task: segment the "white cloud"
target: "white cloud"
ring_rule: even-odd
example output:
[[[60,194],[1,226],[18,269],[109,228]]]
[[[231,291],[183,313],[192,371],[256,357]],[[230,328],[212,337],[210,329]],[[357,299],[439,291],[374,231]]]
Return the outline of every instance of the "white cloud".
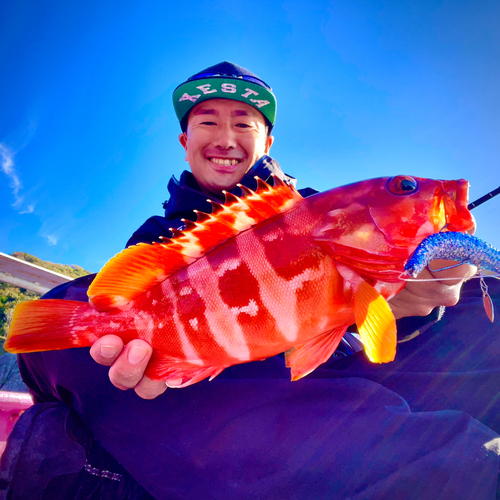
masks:
[[[15,209],[19,209],[21,206],[24,200],[24,197],[22,196],[17,195],[17,193],[14,193],[15,198],[16,197],[15,201],[12,205]]]
[[[19,190],[22,186],[20,180],[17,175],[14,169],[14,162],[13,157],[14,155],[7,147],[0,143],[0,154],[2,157],[1,166],[2,170],[11,180],[10,187],[12,187],[14,196],[17,203]]]
[[[29,204],[26,209],[18,213],[22,214],[26,214],[33,213],[34,211],[34,205]]]
[[[53,235],[45,235],[45,237],[50,245],[56,245],[58,241],[57,237]]]
[[[15,170],[14,154],[7,146],[0,142],[1,171],[10,179],[10,185],[14,199],[13,207],[17,210],[21,209],[21,207],[24,201],[24,197],[20,196],[19,192],[22,188],[22,183],[18,175]],[[26,209],[18,213],[22,214],[31,213],[34,211],[34,205],[28,205]]]
[[[57,245],[60,238],[61,229],[63,226],[61,219],[57,218],[57,220],[50,216],[48,220],[43,221],[40,229],[38,232],[39,236],[41,237],[51,246]],[[63,215],[62,219],[66,218]]]
[[[0,144],[0,154],[2,154],[2,169],[6,175],[12,175],[13,168],[14,164],[13,159],[13,154],[2,144]]]

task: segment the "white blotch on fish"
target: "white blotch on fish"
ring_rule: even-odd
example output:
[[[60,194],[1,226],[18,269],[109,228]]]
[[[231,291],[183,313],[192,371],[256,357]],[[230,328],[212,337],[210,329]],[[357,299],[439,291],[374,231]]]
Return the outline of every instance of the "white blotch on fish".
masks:
[[[237,258],[231,258],[226,260],[217,268],[216,273],[218,277],[222,277],[228,271],[232,271],[237,269],[241,264],[241,259]]]
[[[259,310],[258,306],[255,300],[251,299],[248,305],[241,307],[233,307],[231,308],[231,312],[236,316],[239,314],[244,313],[248,314],[253,317],[254,316],[256,316]]]

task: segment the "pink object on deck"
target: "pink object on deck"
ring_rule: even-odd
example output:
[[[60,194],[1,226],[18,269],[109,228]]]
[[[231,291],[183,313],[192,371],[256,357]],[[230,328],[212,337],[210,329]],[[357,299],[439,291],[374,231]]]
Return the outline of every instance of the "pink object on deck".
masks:
[[[34,404],[30,395],[26,393],[11,392],[5,391],[0,391],[0,454],[3,452],[7,438],[12,430],[15,423],[23,412]]]

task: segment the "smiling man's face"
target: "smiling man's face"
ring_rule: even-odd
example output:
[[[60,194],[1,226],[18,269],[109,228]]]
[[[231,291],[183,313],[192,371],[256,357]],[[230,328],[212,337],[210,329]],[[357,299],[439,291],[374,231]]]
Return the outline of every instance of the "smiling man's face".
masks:
[[[186,159],[189,163],[192,172],[203,192],[221,199],[221,190],[230,190],[234,187],[261,156],[268,153],[273,142],[273,137],[267,135],[264,117],[258,110],[247,104],[227,99],[210,99],[199,104],[192,109],[189,115],[187,126],[187,132],[180,134],[179,139],[186,152]]]

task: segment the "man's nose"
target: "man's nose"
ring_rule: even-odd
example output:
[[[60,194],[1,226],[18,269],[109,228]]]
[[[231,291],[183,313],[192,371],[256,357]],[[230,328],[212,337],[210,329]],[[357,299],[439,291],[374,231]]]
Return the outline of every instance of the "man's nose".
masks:
[[[215,137],[213,143],[214,146],[224,149],[231,149],[236,148],[237,144],[235,133],[230,126],[222,126],[218,128],[218,129]]]

